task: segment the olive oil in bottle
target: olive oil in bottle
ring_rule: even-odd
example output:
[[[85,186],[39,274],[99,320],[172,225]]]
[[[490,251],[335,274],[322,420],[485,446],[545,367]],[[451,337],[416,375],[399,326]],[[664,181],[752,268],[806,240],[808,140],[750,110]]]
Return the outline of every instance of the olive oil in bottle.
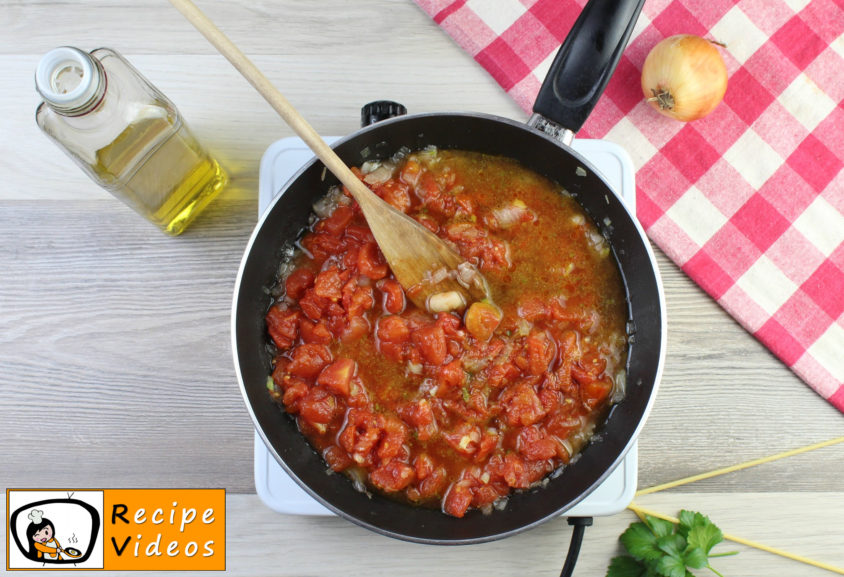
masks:
[[[179,235],[222,189],[227,182],[227,176],[217,161],[206,152],[193,136],[174,105],[115,51],[103,48],[87,53],[70,47],[56,48],[43,57],[36,72],[36,86],[44,101],[38,108],[36,116],[39,126],[97,183],[169,234]]]

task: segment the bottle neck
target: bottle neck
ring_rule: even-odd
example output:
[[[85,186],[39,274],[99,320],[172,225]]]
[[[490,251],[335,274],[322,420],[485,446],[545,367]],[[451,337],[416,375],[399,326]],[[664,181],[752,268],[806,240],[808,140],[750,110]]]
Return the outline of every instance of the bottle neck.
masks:
[[[63,116],[73,117],[85,115],[96,109],[102,103],[107,87],[108,81],[106,73],[100,61],[87,53],[71,47],[62,47],[51,51],[43,57],[36,71],[36,88],[48,106],[57,113]]]

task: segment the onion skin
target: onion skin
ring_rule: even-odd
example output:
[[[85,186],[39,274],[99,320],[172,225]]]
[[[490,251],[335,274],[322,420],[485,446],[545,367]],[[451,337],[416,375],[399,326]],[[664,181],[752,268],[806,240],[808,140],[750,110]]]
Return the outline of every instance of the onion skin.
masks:
[[[713,42],[694,35],[676,35],[662,40],[650,51],[644,63],[641,78],[642,91],[649,104],[660,113],[671,118],[686,122],[701,118],[713,111],[723,98],[727,87],[727,70],[721,55]]]

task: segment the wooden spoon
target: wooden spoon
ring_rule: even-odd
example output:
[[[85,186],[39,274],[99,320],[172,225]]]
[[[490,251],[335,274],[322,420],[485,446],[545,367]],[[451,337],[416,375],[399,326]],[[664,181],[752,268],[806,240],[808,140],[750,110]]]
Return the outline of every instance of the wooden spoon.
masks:
[[[378,245],[398,281],[414,304],[431,312],[446,310],[461,310],[473,302],[489,297],[488,286],[482,275],[443,240],[407,215],[397,210],[373,193],[345,164],[310,125],[235,44],[228,39],[209,18],[205,16],[191,0],[170,0],[171,4],[183,14],[206,38],[259,92],[348,190],[359,204]]]

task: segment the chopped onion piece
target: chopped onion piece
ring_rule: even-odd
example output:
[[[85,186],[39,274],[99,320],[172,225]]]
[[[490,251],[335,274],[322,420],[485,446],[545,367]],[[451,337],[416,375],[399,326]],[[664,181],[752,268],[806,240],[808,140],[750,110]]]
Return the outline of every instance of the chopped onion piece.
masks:
[[[448,271],[445,267],[441,267],[434,271],[430,276],[429,282],[434,285],[446,279],[449,275]]]
[[[312,207],[315,214],[320,218],[326,218],[331,215],[338,204],[343,195],[339,187],[332,187],[326,194],[315,202]]]
[[[530,332],[532,328],[532,323],[523,318],[519,318],[516,322],[517,328],[517,336],[527,336]]]
[[[458,291],[447,291],[431,295],[427,300],[426,307],[430,313],[445,312],[465,308],[466,304],[464,297]]]
[[[392,178],[394,170],[394,166],[386,163],[382,164],[375,162],[368,162],[363,165],[362,171],[364,174],[364,181],[368,184],[375,186],[383,184]],[[378,165],[376,166],[372,166],[370,171],[366,172],[363,169],[369,164]]]
[[[611,402],[614,404],[623,400],[626,394],[626,370],[620,370],[613,380],[613,387],[611,393]]]
[[[536,216],[534,212],[527,208],[527,205],[519,199],[517,199],[503,207],[496,208],[492,212],[492,221],[490,224],[500,229],[508,229],[517,224],[522,223],[532,222],[536,220]]]

